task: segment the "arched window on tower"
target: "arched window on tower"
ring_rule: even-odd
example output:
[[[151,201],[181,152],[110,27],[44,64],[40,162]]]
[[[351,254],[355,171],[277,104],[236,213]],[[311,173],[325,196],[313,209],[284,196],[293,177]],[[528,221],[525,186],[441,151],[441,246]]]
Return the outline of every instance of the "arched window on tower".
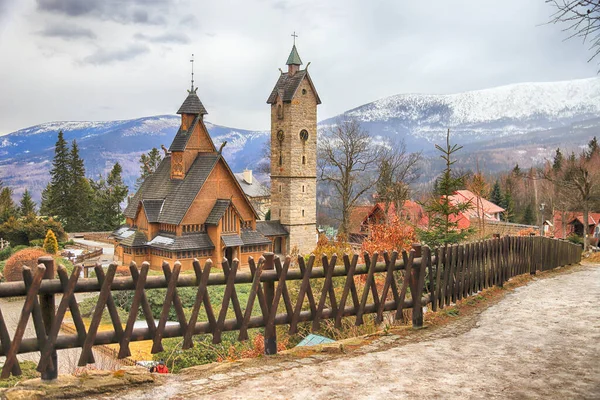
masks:
[[[280,153],[279,160],[279,164],[281,167],[282,163],[282,156]]]
[[[306,157],[304,154],[302,157],[302,164],[305,165],[306,163]]]
[[[303,194],[305,191],[305,187],[306,186],[302,185],[302,190]]]

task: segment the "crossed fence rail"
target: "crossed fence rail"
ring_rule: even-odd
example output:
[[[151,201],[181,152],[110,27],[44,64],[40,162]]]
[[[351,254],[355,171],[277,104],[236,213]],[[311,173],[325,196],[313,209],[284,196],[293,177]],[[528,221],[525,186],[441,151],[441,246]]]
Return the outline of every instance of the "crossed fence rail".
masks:
[[[25,296],[23,308],[12,340],[0,309],[0,356],[7,356],[0,377],[4,378],[21,373],[16,356],[21,353],[40,352],[38,371],[42,372],[42,379],[54,379],[57,374],[57,350],[78,347],[82,348],[78,366],[94,363],[92,346],[119,343],[118,358],[130,357],[129,342],[152,339],[152,353],[163,351],[162,338],[183,337],[183,350],[193,347],[193,335],[212,333],[213,343],[220,343],[223,331],[239,331],[238,340],[248,340],[248,328],[265,328],[265,354],[276,353],[276,325],[289,325],[289,334],[296,333],[300,322],[311,322],[311,331],[318,331],[323,320],[332,319],[336,327],[341,327],[342,319],[353,317],[356,325],[364,324],[364,314],[375,314],[375,323],[381,323],[386,312],[390,312],[394,319],[402,318],[403,310],[412,308],[412,323],[416,328],[423,325],[423,306],[429,304],[435,310],[492,285],[500,285],[513,276],[580,262],[582,248],[564,241],[539,237],[507,237],[444,247],[431,250],[425,246],[402,252],[363,254],[364,264],[358,265],[358,254],[320,258],[323,266],[316,266],[316,257],[312,255],[306,259],[299,256],[294,267],[289,256],[282,260],[268,252],[258,260],[249,259],[249,271],[239,271],[239,261],[228,262],[225,258],[220,265],[221,272],[214,273],[217,267],[209,260],[203,266],[196,260],[193,264],[193,274],[181,274],[181,265],[178,261],[171,267],[167,262],[162,265],[163,276],[149,276],[150,265],[144,262],[139,269],[134,262],[130,266],[131,277],[116,277],[117,264],[111,264],[106,271],[99,265],[95,267],[96,278],[80,279],[82,266],[77,266],[70,276],[64,267],[58,266],[58,279],[54,279],[54,260],[42,257],[35,271],[24,266],[22,283],[0,283],[0,297]],[[88,328],[84,323],[74,294],[99,291],[98,300]],[[111,293],[123,290],[134,291],[131,309],[124,326]],[[167,288],[159,320],[155,321],[145,290]],[[186,318],[177,290],[183,287],[196,287],[197,291],[190,317]],[[207,287],[225,285],[220,309],[214,309]],[[61,325],[68,309],[70,310],[76,334],[60,335]],[[236,285],[251,284],[248,300],[243,310],[236,292]],[[104,309],[108,309],[113,327],[112,331],[98,331]],[[35,328],[36,337],[23,338],[30,316]],[[341,296],[336,295],[334,284],[335,277],[345,278]],[[287,283],[300,280],[299,292],[292,298]],[[140,307],[147,327],[134,328]],[[178,324],[166,325],[172,306],[176,312]],[[198,321],[201,308],[205,311],[207,321]],[[55,294],[63,296],[55,308]],[[260,314],[252,315],[257,301]],[[226,318],[231,306],[234,318]],[[323,286],[314,290],[316,280]]]

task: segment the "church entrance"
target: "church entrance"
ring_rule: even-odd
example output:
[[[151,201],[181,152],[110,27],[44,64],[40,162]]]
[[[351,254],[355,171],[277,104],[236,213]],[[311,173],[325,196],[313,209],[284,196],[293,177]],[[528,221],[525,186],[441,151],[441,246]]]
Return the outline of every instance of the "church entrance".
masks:
[[[276,237],[274,241],[274,247],[273,252],[276,254],[282,254],[282,238],[280,237]]]
[[[225,249],[225,257],[228,261],[230,266],[232,266],[233,260],[233,249],[232,247],[228,247],[226,248]]]

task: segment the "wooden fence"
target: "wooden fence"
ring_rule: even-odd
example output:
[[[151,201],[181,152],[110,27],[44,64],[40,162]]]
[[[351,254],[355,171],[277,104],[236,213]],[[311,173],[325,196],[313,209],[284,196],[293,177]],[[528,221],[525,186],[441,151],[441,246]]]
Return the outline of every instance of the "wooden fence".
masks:
[[[412,309],[412,326],[423,326],[423,305],[431,303],[434,310],[492,285],[501,285],[512,276],[579,262],[581,254],[580,247],[564,241],[537,237],[508,237],[431,250],[426,246],[400,253],[364,254],[365,265],[358,265],[359,255],[321,257],[322,266],[316,266],[316,256],[299,257],[294,268],[290,256],[282,260],[268,252],[258,260],[249,259],[249,271],[239,271],[239,263],[236,259],[230,264],[225,258],[219,266],[222,272],[215,273],[216,266],[209,260],[202,267],[198,261],[193,262],[194,274],[181,274],[181,264],[177,261],[172,268],[167,262],[162,265],[163,276],[148,276],[150,265],[144,262],[139,269],[133,262],[130,266],[131,277],[116,277],[117,264],[111,264],[106,271],[99,265],[95,267],[96,278],[80,279],[82,266],[77,266],[70,276],[62,265],[58,267],[58,279],[51,279],[54,275],[54,260],[42,257],[35,271],[25,267],[23,271],[24,282],[0,284],[0,297],[25,296],[22,314],[11,339],[0,309],[0,355],[7,356],[0,377],[21,374],[16,354],[40,351],[39,369],[44,380],[56,378],[56,350],[79,347],[83,349],[78,363],[81,367],[94,362],[92,346],[119,343],[118,359],[130,356],[129,343],[133,341],[153,340],[152,353],[163,351],[162,338],[183,337],[183,349],[193,347],[193,335],[212,334],[213,343],[220,343],[223,331],[239,331],[238,340],[248,340],[248,328],[265,328],[265,354],[274,354],[276,350],[276,325],[289,325],[289,334],[296,333],[300,322],[311,322],[312,331],[319,331],[323,319],[333,320],[336,327],[341,327],[343,318],[353,318],[356,325],[363,324],[365,314],[374,314],[375,323],[381,323],[386,312],[396,319],[401,318],[405,309]],[[98,301],[88,327],[84,325],[74,293],[99,292]],[[135,291],[127,321],[121,321],[112,294],[124,290]],[[155,322],[145,290],[167,288],[160,319]],[[195,301],[188,320],[177,292],[182,287],[197,287]],[[77,334],[58,335],[67,309],[71,312]],[[214,309],[207,289],[211,286],[224,286],[224,293],[218,309]],[[237,298],[236,286],[250,283],[250,293],[244,309]],[[109,310],[113,331],[98,331],[104,309]],[[23,338],[30,316],[34,324],[36,337]],[[147,327],[133,329],[140,307]],[[171,306],[176,310],[178,324],[166,325]],[[293,296],[287,288],[292,281],[299,281]],[[198,321],[201,308],[205,310],[207,321]],[[55,308],[55,294],[62,294],[59,305]],[[341,285],[340,279],[344,285],[335,290],[334,281]],[[235,318],[226,319],[231,309]],[[259,312],[253,316],[256,302]]]

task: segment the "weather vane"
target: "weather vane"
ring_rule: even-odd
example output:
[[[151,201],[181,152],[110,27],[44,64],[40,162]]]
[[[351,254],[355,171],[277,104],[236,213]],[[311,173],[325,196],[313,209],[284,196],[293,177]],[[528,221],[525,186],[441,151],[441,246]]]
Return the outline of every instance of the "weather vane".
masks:
[[[295,47],[295,41],[298,36],[295,32],[295,30],[291,36],[295,39],[293,39],[294,41],[293,43]]]
[[[194,54],[192,54],[192,58],[190,59],[191,65],[191,89],[190,93],[194,93],[195,92],[194,85]]]

